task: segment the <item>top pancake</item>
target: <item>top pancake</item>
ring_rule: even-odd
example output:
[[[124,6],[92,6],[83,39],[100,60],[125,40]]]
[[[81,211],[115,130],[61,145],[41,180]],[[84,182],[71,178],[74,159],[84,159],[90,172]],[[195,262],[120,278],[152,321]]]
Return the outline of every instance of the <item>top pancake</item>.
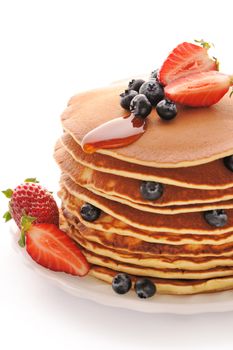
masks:
[[[148,128],[144,135],[134,143],[125,147],[107,150],[98,150],[99,153],[110,155],[115,158],[123,160],[132,163],[161,168],[166,168],[187,167],[207,163],[220,158],[233,154],[233,101],[227,94],[225,97],[217,104],[207,108],[194,108],[180,107],[177,116],[174,120],[167,122],[160,119],[154,108],[148,118]],[[127,115],[129,112],[121,108],[119,101],[119,95],[126,87],[126,85],[118,85],[83,93],[72,98],[62,116],[62,120],[63,128],[80,144],[85,135],[94,128],[109,120]]]

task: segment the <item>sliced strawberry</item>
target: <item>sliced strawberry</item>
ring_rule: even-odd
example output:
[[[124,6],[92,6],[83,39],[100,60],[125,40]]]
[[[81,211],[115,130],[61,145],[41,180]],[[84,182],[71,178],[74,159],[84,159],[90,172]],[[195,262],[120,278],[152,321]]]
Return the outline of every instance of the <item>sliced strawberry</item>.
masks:
[[[64,232],[60,230],[53,224],[33,224],[26,234],[26,249],[29,255],[39,264],[54,271],[59,271],[78,276],[83,276],[87,274],[90,268],[90,267],[85,257],[76,245]]]
[[[185,105],[195,107],[200,107],[209,106],[214,104],[218,102],[227,92],[232,84],[232,77],[229,76],[216,71],[212,71],[208,72],[205,72],[189,75],[184,78],[178,79],[169,84],[165,88],[165,96],[175,102]]]
[[[192,74],[201,72],[214,70],[218,70],[218,64],[215,59],[210,58],[208,54],[208,48],[186,42],[183,42],[176,47],[169,55],[163,64],[159,72],[159,81],[165,86],[170,83],[174,80]]]

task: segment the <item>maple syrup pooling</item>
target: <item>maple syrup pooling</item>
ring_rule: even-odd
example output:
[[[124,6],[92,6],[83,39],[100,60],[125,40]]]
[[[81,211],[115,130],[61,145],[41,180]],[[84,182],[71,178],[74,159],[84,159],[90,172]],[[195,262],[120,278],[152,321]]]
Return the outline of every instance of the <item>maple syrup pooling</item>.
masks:
[[[84,137],[81,144],[82,149],[87,153],[93,153],[99,149],[108,149],[121,147],[126,146],[134,142],[142,136],[146,130],[147,123],[145,118],[137,117],[133,115],[135,114],[131,114],[128,116],[120,117],[109,121],[104,123],[87,133]]]

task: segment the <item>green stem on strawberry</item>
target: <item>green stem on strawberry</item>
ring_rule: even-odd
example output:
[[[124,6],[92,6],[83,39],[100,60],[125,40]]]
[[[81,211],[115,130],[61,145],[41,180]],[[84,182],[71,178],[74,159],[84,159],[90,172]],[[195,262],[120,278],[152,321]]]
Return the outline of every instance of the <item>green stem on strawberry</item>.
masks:
[[[21,247],[25,247],[25,242],[26,244],[25,238],[26,232],[30,229],[31,225],[36,219],[35,217],[24,215],[21,219],[21,233],[20,238],[18,242]]]
[[[12,218],[10,211],[9,211],[5,212],[5,214],[3,216],[3,217],[5,220],[5,222],[7,222],[11,220]]]
[[[193,41],[199,44],[204,48],[208,50],[211,48],[215,48],[215,45],[213,43],[207,42],[203,39],[198,40],[196,39]],[[215,60],[216,66],[216,70],[219,71],[220,63],[218,59],[219,58],[217,58],[213,56],[212,58]]]
[[[28,178],[24,180],[24,182],[29,183],[29,182],[34,183],[38,183],[40,182],[36,179],[38,178]]]
[[[8,189],[1,192],[6,196],[6,198],[10,199],[11,198],[13,194],[13,190],[12,189]]]
[[[209,42],[207,42],[203,39],[197,40],[196,38],[194,41],[202,46],[202,47],[207,49],[207,50],[211,48],[212,47],[214,47],[214,44]]]
[[[11,198],[13,194],[13,190],[12,189],[8,189],[1,192],[5,195],[5,197],[9,199]],[[5,220],[5,222],[7,222],[11,220],[12,218],[12,216],[9,209],[3,216],[3,217]],[[10,207],[9,208],[10,210]]]

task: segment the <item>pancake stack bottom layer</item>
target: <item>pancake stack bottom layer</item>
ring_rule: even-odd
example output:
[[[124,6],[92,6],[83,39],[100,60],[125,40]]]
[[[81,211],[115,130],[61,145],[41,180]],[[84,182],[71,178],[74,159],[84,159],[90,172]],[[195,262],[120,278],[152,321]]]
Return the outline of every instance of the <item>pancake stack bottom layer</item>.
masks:
[[[124,90],[125,86],[116,86],[83,94],[73,97],[62,116],[62,122],[64,133],[55,146],[54,157],[61,170],[60,189],[59,193],[62,203],[61,226],[66,232],[79,246],[91,265],[90,275],[111,284],[113,276],[120,272],[128,273],[134,281],[143,276],[150,278],[156,285],[158,294],[192,294],[212,292],[233,289],[233,173],[224,165],[223,157],[233,154],[233,143],[225,145],[223,139],[216,147],[208,144],[208,139],[199,142],[195,151],[186,147],[187,134],[182,141],[182,132],[170,147],[171,158],[159,156],[154,152],[146,165],[145,144],[146,140],[143,136],[140,140],[124,149],[107,150],[92,154],[85,154],[79,144],[86,132],[96,126],[92,116],[97,118],[97,125],[109,119],[123,115],[125,111],[119,107],[119,92]],[[219,118],[223,119],[225,129],[233,131],[232,104],[226,99],[215,107],[200,110],[203,114],[200,123],[200,134],[211,133],[209,121],[206,126],[203,120],[206,113],[210,114],[212,108],[216,121],[211,121],[216,124]],[[147,200],[143,198],[140,189],[143,181],[153,181],[161,183],[163,187],[163,195],[156,200]],[[224,210],[228,218],[227,223],[220,227],[212,226],[205,220],[205,212],[217,209]],[[99,218],[92,222],[85,220],[80,213],[81,208],[85,203],[89,203],[102,210]],[[195,129],[197,120],[193,114],[198,112],[183,109],[173,123],[177,133],[182,119],[184,124],[188,114],[189,128]],[[149,118],[148,132],[153,138],[153,132],[159,133],[160,128],[164,134],[166,125],[158,121],[153,113]],[[161,152],[165,153],[164,138],[156,141],[156,147],[161,143]],[[140,142],[144,152],[136,157],[134,151],[138,149]],[[195,145],[195,134],[189,143]],[[172,123],[166,126],[170,130]],[[198,148],[202,147],[198,155]]]

